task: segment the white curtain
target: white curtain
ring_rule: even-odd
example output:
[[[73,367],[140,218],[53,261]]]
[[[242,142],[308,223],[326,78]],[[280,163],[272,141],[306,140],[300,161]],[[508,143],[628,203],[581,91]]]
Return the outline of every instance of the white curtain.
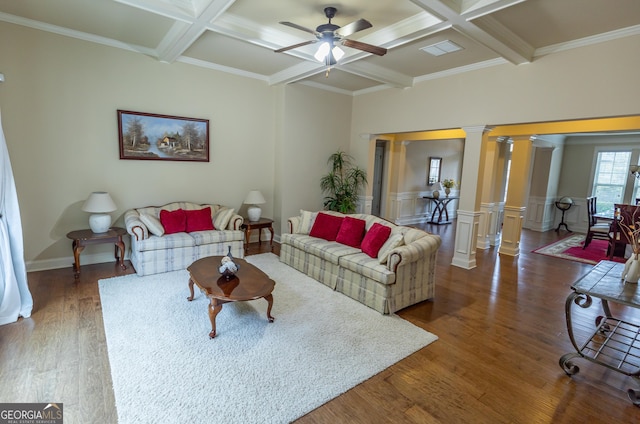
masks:
[[[32,297],[28,287],[23,245],[22,228],[16,188],[0,115],[0,261],[0,326],[17,321],[19,317],[30,317],[33,305]]]

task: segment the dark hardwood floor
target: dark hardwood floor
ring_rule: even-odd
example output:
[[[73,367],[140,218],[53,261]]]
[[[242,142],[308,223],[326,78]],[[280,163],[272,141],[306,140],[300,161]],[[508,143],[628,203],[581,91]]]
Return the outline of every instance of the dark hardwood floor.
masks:
[[[535,248],[552,242],[567,233],[523,231],[520,256],[516,258],[498,255],[495,248],[477,252],[477,269],[465,270],[451,266],[455,225],[436,226],[424,225],[424,229],[441,235],[444,240],[438,256],[436,299],[401,310],[397,315],[439,336],[437,341],[299,419],[299,423],[623,423],[640,422],[640,408],[633,406],[625,394],[628,387],[640,388],[638,381],[584,360],[577,360],[581,372],[569,378],[558,365],[559,357],[572,350],[566,331],[564,303],[572,282],[592,266],[530,253]],[[0,402],[64,402],[65,423],[117,423],[97,280],[130,273],[133,269],[122,271],[113,263],[82,266],[80,279],[75,281],[71,268],[29,273],[29,282],[35,303],[33,317],[0,327]],[[600,309],[597,300],[590,309],[582,311],[577,325],[590,329]],[[614,307],[613,314],[631,321],[640,321],[640,313],[637,309]],[[268,243],[251,244],[249,255],[269,251]],[[170,422],[169,410],[161,421]]]

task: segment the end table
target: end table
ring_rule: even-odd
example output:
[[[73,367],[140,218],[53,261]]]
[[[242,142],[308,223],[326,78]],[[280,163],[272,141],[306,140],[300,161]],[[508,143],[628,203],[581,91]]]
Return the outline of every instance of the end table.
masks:
[[[74,257],[74,262],[73,266],[74,274],[74,278],[78,280],[80,273],[80,254],[85,246],[92,244],[111,243],[115,243],[115,258],[122,269],[126,269],[124,262],[124,256],[125,248],[122,236],[126,234],[126,229],[118,227],[113,227],[104,233],[95,233],[91,230],[87,229],[72,231],[67,234],[67,238],[73,240],[72,245]]]
[[[273,248],[273,239],[274,233],[272,224],[274,220],[266,218],[261,218],[257,221],[249,221],[247,218],[244,222],[241,227],[245,233],[245,254],[247,254],[251,231],[255,229],[259,230],[259,243],[261,243],[261,233],[263,228],[267,228],[270,232],[271,236],[270,243],[270,247]]]

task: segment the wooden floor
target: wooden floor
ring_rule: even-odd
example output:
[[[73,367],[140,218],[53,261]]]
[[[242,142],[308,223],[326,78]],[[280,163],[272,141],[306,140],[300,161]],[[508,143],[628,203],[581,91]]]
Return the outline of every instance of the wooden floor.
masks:
[[[625,394],[628,387],[640,388],[640,384],[629,377],[583,360],[577,360],[581,371],[572,377],[567,377],[558,364],[559,357],[572,350],[566,331],[564,303],[572,282],[590,269],[589,265],[532,254],[531,250],[560,238],[555,232],[539,233],[524,230],[520,257],[499,256],[494,248],[477,252],[477,269],[465,270],[451,266],[455,225],[423,227],[442,236],[443,242],[438,258],[436,299],[399,311],[401,317],[439,336],[439,340],[298,420],[305,423],[640,423],[640,408],[633,406]],[[112,263],[82,266],[81,279],[74,281],[71,268],[29,273],[29,283],[35,302],[33,317],[0,327],[0,402],[64,402],[65,423],[116,423],[117,419],[97,284],[98,279],[133,272],[120,270]],[[595,302],[578,323],[585,328],[592,326],[594,317],[599,314],[599,303]],[[633,321],[640,320],[640,313],[633,309],[612,308],[614,315]],[[267,245],[250,245],[250,255],[268,250]],[[170,422],[171,411],[160,421]]]

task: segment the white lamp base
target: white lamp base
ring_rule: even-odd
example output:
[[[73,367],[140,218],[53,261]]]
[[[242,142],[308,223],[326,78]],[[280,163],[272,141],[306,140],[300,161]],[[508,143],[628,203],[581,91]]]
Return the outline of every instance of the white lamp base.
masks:
[[[261,214],[261,208],[255,205],[248,207],[247,211],[249,220],[253,222],[258,221],[259,221]]]
[[[112,219],[110,214],[94,214],[90,215],[89,220],[89,225],[91,229],[94,233],[104,233],[108,231],[111,225],[111,221]]]

